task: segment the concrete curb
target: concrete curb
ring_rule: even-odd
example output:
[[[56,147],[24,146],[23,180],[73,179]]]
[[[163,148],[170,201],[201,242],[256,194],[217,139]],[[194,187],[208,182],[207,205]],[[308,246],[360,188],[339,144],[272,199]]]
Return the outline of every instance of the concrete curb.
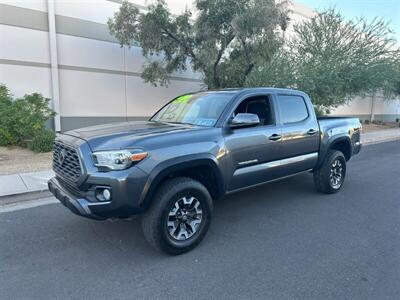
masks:
[[[388,129],[384,130],[365,133],[361,132],[361,143],[365,145],[370,144],[384,142],[389,141],[400,140],[400,128],[391,128],[393,129]]]
[[[398,137],[390,137],[390,138],[379,140],[366,141],[362,143],[363,146],[367,146],[381,143],[397,141],[400,141],[400,138]]]
[[[44,205],[52,204],[56,204],[60,202],[53,197],[48,197],[46,198],[41,198],[23,201],[13,203],[5,205],[0,205],[0,214],[3,213],[12,212],[25,209],[38,207]]]
[[[48,190],[44,190],[42,191],[33,191],[22,193],[14,194],[12,195],[0,196],[0,207],[2,206],[11,205],[17,203],[34,200],[47,197],[51,197],[52,195]]]

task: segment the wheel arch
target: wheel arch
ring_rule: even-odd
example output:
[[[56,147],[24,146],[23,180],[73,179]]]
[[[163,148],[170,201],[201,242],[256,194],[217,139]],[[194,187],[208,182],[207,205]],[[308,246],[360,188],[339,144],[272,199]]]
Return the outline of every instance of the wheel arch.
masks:
[[[341,136],[339,137],[334,137],[326,143],[324,150],[320,152],[320,156],[317,167],[320,167],[328,154],[330,150],[337,150],[342,152],[345,157],[347,162],[351,157],[352,153],[352,146],[350,138],[347,136]]]
[[[225,184],[216,158],[211,155],[198,155],[194,156],[177,158],[171,161],[168,161],[158,166],[151,172],[143,191],[140,201],[140,206],[146,209],[150,205],[158,187],[166,180],[175,177],[188,177],[200,181],[208,190],[212,198],[216,199],[223,195],[225,191]]]
[[[346,159],[347,162],[351,157],[352,150],[350,139],[347,137],[342,137],[332,142],[329,148],[329,150],[337,150],[342,152]]]

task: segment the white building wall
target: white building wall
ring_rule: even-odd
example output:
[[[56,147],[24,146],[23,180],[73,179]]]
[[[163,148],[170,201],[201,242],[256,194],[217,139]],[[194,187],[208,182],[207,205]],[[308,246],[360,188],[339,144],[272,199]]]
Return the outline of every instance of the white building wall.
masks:
[[[46,1],[42,0],[1,0],[0,3],[0,4],[4,4],[18,7],[22,8],[26,8],[39,11],[46,12],[47,12],[47,6]]]
[[[285,37],[287,38],[291,38],[294,34],[293,28],[295,24],[297,24],[307,20],[312,17],[315,13],[312,9],[302,4],[294,2],[290,2],[288,7],[290,11],[291,12],[289,16],[290,20],[288,27],[285,33]]]
[[[177,74],[173,74],[169,88],[155,87],[145,83],[140,77],[144,60],[139,47],[121,48],[113,36],[109,35],[106,22],[119,8],[121,0],[59,0],[55,3],[60,93],[60,110],[62,130],[93,124],[144,118],[148,117],[168,100],[179,94],[197,90],[202,87],[201,76],[190,70]],[[49,38],[46,0],[14,1],[0,0],[0,83],[5,83],[16,97],[29,93],[38,92],[52,99],[50,64]],[[367,99],[354,101],[350,105],[338,108],[334,113],[344,115],[358,115],[367,118],[371,112],[371,106]],[[377,118],[392,118],[400,114],[398,102],[389,104],[378,100],[378,104],[374,105]],[[293,12],[291,16],[292,24],[303,21],[312,16],[313,11],[306,6],[294,3],[291,8]],[[191,0],[167,1],[175,14],[193,5]],[[144,9],[145,0],[132,0],[139,8]],[[291,35],[293,25],[289,25],[287,37]]]
[[[106,22],[119,8],[121,1],[108,0],[86,1],[69,0],[55,2],[60,96],[60,110],[62,130],[93,124],[146,118],[173,97],[182,93],[199,90],[203,85],[198,73],[194,74],[190,69],[182,73],[173,74],[169,87],[154,87],[146,83],[139,77],[145,60],[139,47],[121,47],[113,37],[109,35]],[[47,19],[47,0],[21,1],[10,1],[0,0],[0,83],[6,84],[16,97],[33,92],[41,92],[45,97],[52,98],[51,85],[49,38]],[[174,12],[184,9],[185,3],[181,1],[172,1]],[[134,1],[141,8],[142,2]]]
[[[373,101],[373,96],[361,97],[357,97],[353,100],[347,104],[343,105],[332,111],[332,115],[345,116],[356,116],[363,120],[378,120],[388,122],[392,122],[399,118],[400,118],[400,99],[388,99],[380,95],[376,95]]]

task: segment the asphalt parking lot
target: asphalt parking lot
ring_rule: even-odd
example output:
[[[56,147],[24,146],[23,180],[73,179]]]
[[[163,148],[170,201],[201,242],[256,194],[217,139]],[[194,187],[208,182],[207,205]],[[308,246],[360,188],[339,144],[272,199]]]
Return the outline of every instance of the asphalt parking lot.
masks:
[[[217,202],[212,225],[207,236],[200,246],[190,253],[175,257],[156,252],[146,244],[141,232],[139,220],[94,221],[75,216],[58,203],[22,210],[0,213],[0,299],[192,299],[256,299],[399,299],[400,292],[400,141],[367,146],[349,163],[346,182],[341,192],[334,195],[321,195],[314,190],[311,174],[306,174],[232,195]]]

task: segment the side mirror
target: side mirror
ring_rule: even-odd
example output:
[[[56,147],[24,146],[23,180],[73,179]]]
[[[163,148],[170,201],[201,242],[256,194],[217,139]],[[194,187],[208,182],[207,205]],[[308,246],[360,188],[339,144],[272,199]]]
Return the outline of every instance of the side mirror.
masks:
[[[258,115],[249,113],[239,113],[231,120],[230,125],[230,127],[233,128],[247,127],[259,125],[260,121]]]

